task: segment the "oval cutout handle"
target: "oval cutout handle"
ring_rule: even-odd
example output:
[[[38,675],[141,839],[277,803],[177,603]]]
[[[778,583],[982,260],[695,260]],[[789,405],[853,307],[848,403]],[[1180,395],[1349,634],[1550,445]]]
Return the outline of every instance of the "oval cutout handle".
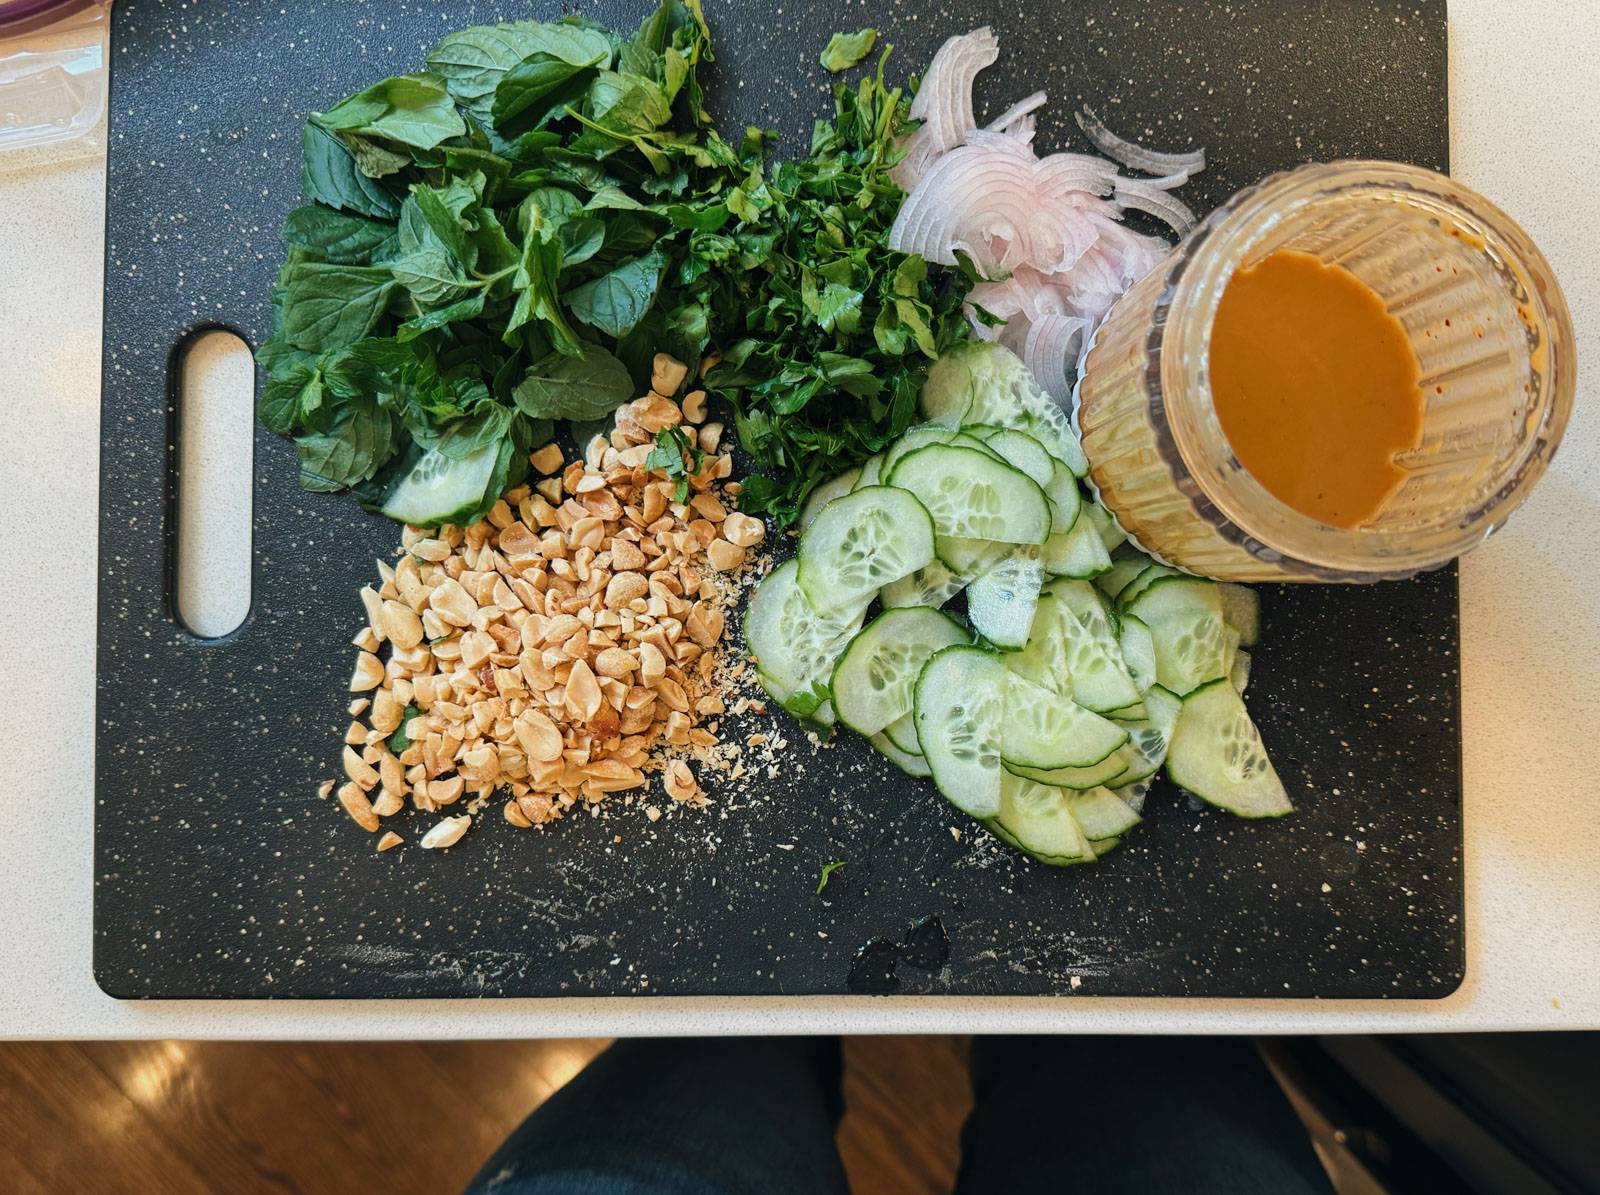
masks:
[[[235,632],[249,614],[252,597],[253,456],[255,367],[251,350],[236,333],[213,327],[193,332],[177,349],[173,496],[175,523],[173,598],[179,622],[201,639],[217,639]]]

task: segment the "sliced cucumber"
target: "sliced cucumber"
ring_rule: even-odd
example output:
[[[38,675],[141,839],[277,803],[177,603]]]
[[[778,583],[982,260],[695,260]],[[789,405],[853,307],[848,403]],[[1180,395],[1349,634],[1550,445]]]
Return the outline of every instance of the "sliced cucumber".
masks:
[[[940,356],[931,367],[919,395],[919,406],[926,420],[955,428],[968,421],[967,415],[972,406],[977,382],[971,364],[976,362],[976,356],[968,351],[958,350]]]
[[[852,488],[856,490],[880,484],[883,456],[879,454],[868,459],[861,468],[859,475]]]
[[[989,825],[1002,840],[1040,861],[1052,865],[1069,865],[1094,861],[1095,853],[1070,809],[1068,798],[1059,790],[1009,775],[1002,779],[1000,812]]]
[[[1072,767],[1049,769],[1031,768],[1020,765],[1004,764],[1005,769],[1038,782],[1070,790],[1084,790],[1116,784],[1129,769],[1130,756],[1125,744],[1098,763],[1084,767]]]
[[[1084,502],[1077,480],[1061,462],[1053,462],[1052,474],[1045,486],[1046,495],[1051,507],[1053,535],[1065,535],[1075,527],[1082,509],[1089,504]]]
[[[1135,615],[1125,614],[1121,620],[1119,630],[1119,641],[1124,663],[1136,688],[1143,694],[1156,683],[1156,666],[1153,640],[1149,629],[1144,622]]]
[[[1151,562],[1142,570],[1116,595],[1119,608],[1128,609],[1147,588],[1157,580],[1169,577],[1185,577],[1189,575],[1157,562]]]
[[[924,507],[906,490],[888,486],[870,486],[831,501],[801,537],[799,548],[799,585],[814,608],[821,611],[836,611],[867,603],[881,587],[927,565],[934,559],[933,526]]]
[[[380,511],[388,517],[417,527],[430,529],[461,519],[481,505],[494,474],[500,447],[498,441],[458,460],[447,457],[437,449],[430,449],[421,456],[414,467],[390,488]]]
[[[996,343],[971,342],[944,355],[932,366],[918,401],[926,419],[948,425],[979,424],[1010,427],[1030,434],[1080,478],[1088,469],[1078,438],[1062,408],[1039,386],[1024,363],[1008,349]]]
[[[1054,608],[1058,631],[1066,640],[1066,671],[1070,678],[1073,697],[1079,704],[1098,712],[1120,709],[1138,702],[1141,696],[1124,663],[1115,631],[1100,594],[1085,581],[1060,580],[1050,583],[1049,592],[1058,600]]]
[[[888,737],[887,732],[871,735],[869,741],[876,750],[887,758],[904,773],[915,778],[927,778],[932,774],[924,756],[904,751]]]
[[[797,529],[802,532],[812,523],[823,508],[832,500],[850,492],[863,472],[860,467],[850,470],[827,482],[820,484],[809,496],[797,522]]]
[[[891,609],[879,615],[847,644],[832,672],[831,691],[839,721],[864,736],[873,736],[912,711],[912,689],[923,665],[935,651],[954,644],[971,642],[969,633],[952,618],[930,607]]]
[[[1104,548],[1109,553],[1127,542],[1126,536],[1106,509],[1096,503],[1089,503],[1084,507],[1090,520],[1094,525]]]
[[[1236,652],[1230,674],[1230,681],[1237,692],[1242,696],[1248,687],[1251,669],[1252,659],[1251,653],[1242,649]]]
[[[1153,784],[1153,778],[1147,778],[1119,787],[1113,790],[1134,812],[1142,816],[1149,791]]]
[[[931,515],[938,535],[985,539],[998,542],[1043,544],[1050,532],[1050,512],[1043,490],[1023,473],[974,449],[935,443],[912,452],[899,460],[889,475],[890,484],[913,493]]]
[[[939,561],[952,572],[967,578],[975,577],[993,567],[1011,550],[1011,545],[998,543],[984,539],[950,536],[936,536],[935,551]]]
[[[883,733],[892,744],[908,755],[921,756],[920,744],[917,740],[913,713],[908,713],[886,727]]]
[[[1000,809],[1000,734],[1005,715],[1006,672],[997,655],[977,647],[951,646],[936,652],[923,668],[913,693],[917,737],[937,788],[954,806],[977,818],[993,817]]]
[[[1085,709],[1070,699],[1040,687],[1013,672],[1006,678],[1004,727],[1001,732],[1001,757],[1012,772],[1021,769],[1050,770],[1087,767],[1100,763],[1130,739],[1127,730]]]
[[[979,437],[969,434],[965,429],[948,427],[935,423],[916,425],[909,429],[883,452],[882,475],[886,477],[901,458],[918,449],[934,444],[952,444],[977,450],[997,459],[1004,459],[1002,454],[991,448]]]
[[[1113,792],[1106,788],[1096,788],[1081,792],[1067,794],[1067,803],[1085,836],[1093,842],[1120,836],[1138,825],[1141,819],[1139,815]]]
[[[1166,690],[1156,685],[1144,696],[1145,715],[1139,720],[1119,720],[1118,724],[1129,733],[1127,770],[1117,778],[1119,787],[1152,777],[1163,765],[1169,749],[1171,736],[1182,707],[1182,701]]]
[[[1121,836],[1097,840],[1092,840],[1090,844],[1094,851],[1097,859],[1104,856],[1117,847],[1121,841]]]
[[[1042,489],[1049,489],[1057,463],[1036,439],[1024,432],[1011,428],[1000,427],[989,430],[979,437],[1007,463],[1027,475]]]
[[[953,571],[940,559],[936,559],[925,567],[884,587],[878,596],[885,608],[920,606],[939,608],[966,587],[967,581],[964,576]],[[941,542],[936,537],[935,544],[936,553],[941,549]]]
[[[861,602],[855,610],[821,615],[811,606],[798,584],[798,562],[790,559],[772,571],[759,585],[750,599],[744,622],[745,644],[758,661],[758,674],[764,686],[781,705],[800,716],[816,718],[816,709],[829,697],[828,682],[836,658],[859,628],[866,604]]]
[[[1225,622],[1239,632],[1239,643],[1246,647],[1253,647],[1259,642],[1260,626],[1260,599],[1255,591],[1243,585],[1227,583],[1218,585]]]
[[[1044,570],[1037,547],[1027,546],[1017,549],[967,586],[967,615],[974,630],[995,646],[1007,651],[1018,651],[1027,643],[1044,577]]]
[[[1214,582],[1185,576],[1157,578],[1126,609],[1149,627],[1155,651],[1157,683],[1182,697],[1203,683],[1228,675],[1226,639],[1219,588]]]
[[[1185,696],[1166,760],[1170,779],[1205,802],[1247,818],[1277,817],[1293,812],[1288,796],[1266,753],[1258,732],[1235,688],[1225,677],[1200,686]]]
[[[1129,546],[1125,545],[1112,554],[1110,568],[1094,579],[1094,583],[1109,599],[1116,600],[1131,581],[1141,572],[1153,563],[1149,558]]]
[[[1015,674],[1048,691],[1070,697],[1072,690],[1067,664],[1067,639],[1060,631],[1056,621],[1063,616],[1058,609],[1059,603],[1047,588],[1040,595],[1029,637],[1021,651],[1005,655],[1005,666]]]
[[[1112,562],[1092,521],[1080,514],[1072,528],[1064,533],[1052,534],[1043,547],[1043,558],[1046,570],[1054,576],[1077,578],[1091,578],[1109,569]],[[1086,512],[1094,507],[1092,503],[1082,503],[1082,511]]]

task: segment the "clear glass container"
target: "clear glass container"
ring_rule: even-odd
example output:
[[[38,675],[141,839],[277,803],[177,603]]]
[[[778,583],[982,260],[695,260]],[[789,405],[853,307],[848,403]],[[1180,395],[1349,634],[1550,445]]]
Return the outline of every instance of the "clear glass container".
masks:
[[[1411,166],[1375,160],[1312,164],[1264,179],[1218,209],[1110,311],[1085,359],[1074,412],[1098,495],[1132,539],[1165,562],[1203,575],[1241,581],[1361,582],[1403,577],[1442,565],[1474,547],[1505,522],[1549,464],[1570,416],[1575,390],[1574,336],[1567,304],[1544,257],[1516,224],[1488,201],[1445,176]],[[1222,294],[1234,271],[1280,249],[1299,250],[1348,269],[1381,296],[1405,329],[1421,368],[1424,412],[1422,444],[1396,459],[1409,476],[1372,522],[1353,529],[1337,529],[1297,512],[1264,489],[1235,459],[1212,404],[1208,376],[1210,329]]]
[[[108,86],[105,51],[110,0],[0,0],[0,172],[31,170],[56,163],[97,156],[104,150],[104,131]]]

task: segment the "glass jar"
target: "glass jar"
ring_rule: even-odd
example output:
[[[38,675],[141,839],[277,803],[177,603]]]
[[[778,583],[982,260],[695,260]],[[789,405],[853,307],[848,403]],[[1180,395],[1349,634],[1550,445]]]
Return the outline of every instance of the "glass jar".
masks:
[[[1154,556],[1201,575],[1240,581],[1361,582],[1403,577],[1440,566],[1482,542],[1519,506],[1551,460],[1569,418],[1575,395],[1574,335],[1566,302],[1544,257],[1516,224],[1488,201],[1443,175],[1399,163],[1345,160],[1276,174],[1239,193],[1212,214],[1111,310],[1086,356],[1074,414],[1099,497],[1134,541]],[[1349,530],[1328,526],[1285,505],[1245,471],[1232,452],[1212,404],[1208,375],[1210,330],[1221,296],[1234,271],[1281,249],[1299,250],[1350,270],[1382,298],[1405,329],[1420,365],[1425,417],[1420,446],[1395,458],[1409,476],[1371,523]]]

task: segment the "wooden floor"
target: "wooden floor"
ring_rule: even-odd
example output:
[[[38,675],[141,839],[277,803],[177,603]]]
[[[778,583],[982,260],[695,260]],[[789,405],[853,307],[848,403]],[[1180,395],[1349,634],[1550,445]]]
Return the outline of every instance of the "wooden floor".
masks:
[[[598,1040],[344,1045],[177,1043],[0,1044],[0,1191],[7,1195],[240,1193],[443,1195],[458,1191],[509,1131],[607,1044]],[[919,1195],[950,1190],[957,1159],[957,1132],[969,1106],[963,1038],[864,1038],[847,1042],[846,1115],[838,1140],[855,1191],[863,1195]]]

